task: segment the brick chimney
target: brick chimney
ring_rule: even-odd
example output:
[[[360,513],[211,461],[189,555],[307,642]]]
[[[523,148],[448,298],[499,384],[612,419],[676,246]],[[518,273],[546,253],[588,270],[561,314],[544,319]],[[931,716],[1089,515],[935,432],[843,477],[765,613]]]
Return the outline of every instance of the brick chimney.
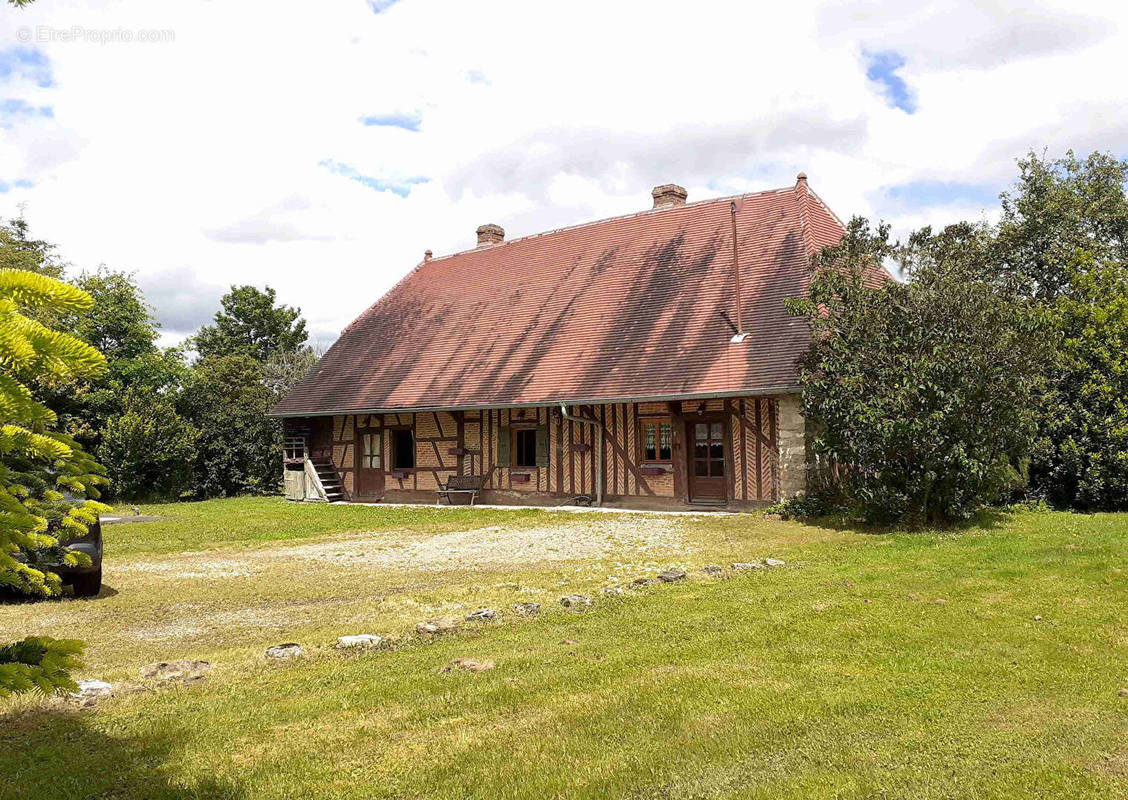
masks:
[[[485,246],[504,243],[504,229],[498,225],[490,223],[491,224],[485,224],[477,228],[477,234],[478,246]]]
[[[652,190],[653,204],[654,209],[685,205],[687,198],[687,192],[685,188],[675,184],[666,184],[657,186]]]

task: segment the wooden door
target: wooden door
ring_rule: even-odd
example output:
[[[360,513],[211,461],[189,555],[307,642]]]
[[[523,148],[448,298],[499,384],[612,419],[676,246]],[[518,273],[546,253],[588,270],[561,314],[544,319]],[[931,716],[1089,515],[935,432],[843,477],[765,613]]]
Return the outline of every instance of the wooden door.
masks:
[[[687,426],[689,493],[690,502],[724,504],[727,500],[727,424],[727,420],[704,418],[687,422]]]
[[[373,428],[360,428],[357,432],[357,446],[356,495],[361,498],[378,498],[383,496],[385,479],[382,461],[382,430]]]

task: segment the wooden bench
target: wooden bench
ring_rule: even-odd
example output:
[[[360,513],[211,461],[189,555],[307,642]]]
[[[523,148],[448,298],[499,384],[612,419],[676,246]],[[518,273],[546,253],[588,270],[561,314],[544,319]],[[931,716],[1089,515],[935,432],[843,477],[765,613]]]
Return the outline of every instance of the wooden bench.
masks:
[[[436,492],[439,496],[439,503],[444,495],[448,503],[453,505],[451,494],[470,494],[470,506],[474,505],[477,495],[482,489],[484,481],[483,476],[477,476],[452,476],[444,483],[440,483]]]

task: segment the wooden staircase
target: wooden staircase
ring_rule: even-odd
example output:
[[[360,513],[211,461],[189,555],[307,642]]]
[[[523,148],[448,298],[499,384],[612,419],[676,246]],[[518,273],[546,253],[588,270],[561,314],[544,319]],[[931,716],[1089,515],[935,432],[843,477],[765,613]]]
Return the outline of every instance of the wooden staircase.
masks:
[[[331,462],[311,460],[310,462],[316,474],[321,487],[325,495],[326,501],[330,503],[345,501],[344,489],[339,474]]]

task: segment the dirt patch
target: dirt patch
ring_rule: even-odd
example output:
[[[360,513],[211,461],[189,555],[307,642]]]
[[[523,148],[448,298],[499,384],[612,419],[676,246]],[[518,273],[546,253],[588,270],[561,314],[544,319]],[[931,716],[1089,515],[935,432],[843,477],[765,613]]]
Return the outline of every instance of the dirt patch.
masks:
[[[486,527],[440,534],[413,541],[389,532],[334,537],[330,540],[302,545],[274,547],[253,551],[238,559],[198,553],[117,566],[111,571],[154,573],[182,579],[244,578],[262,570],[267,564],[281,560],[302,559],[345,567],[383,568],[428,571],[594,559],[612,556],[664,556],[692,552],[683,534],[683,521],[675,518],[641,517],[591,520],[581,525],[521,527]]]
[[[370,534],[327,542],[263,551],[262,555],[271,558],[300,558],[346,566],[352,565],[422,570],[440,570],[592,559],[628,553],[658,555],[689,552],[680,520],[650,517],[638,519],[607,519],[563,527],[547,526],[520,528],[487,527],[437,535],[415,542],[389,541],[386,534]]]

